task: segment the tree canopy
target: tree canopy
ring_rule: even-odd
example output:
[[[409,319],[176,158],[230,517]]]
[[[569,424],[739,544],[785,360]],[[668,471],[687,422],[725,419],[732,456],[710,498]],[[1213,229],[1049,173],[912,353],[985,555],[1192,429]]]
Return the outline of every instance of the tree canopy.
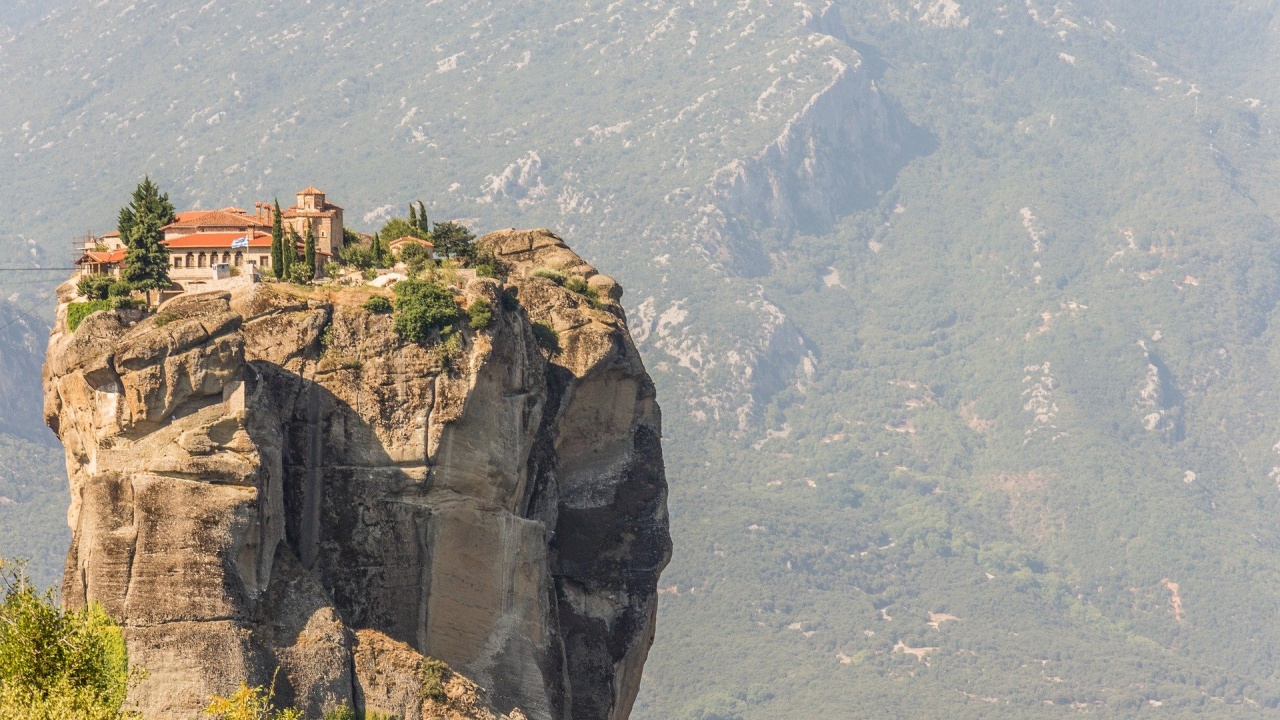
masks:
[[[122,279],[137,289],[148,290],[166,287],[170,284],[168,271],[170,263],[168,251],[161,243],[163,239],[163,227],[175,221],[175,210],[167,194],[162,194],[157,186],[148,177],[136,187],[130,203],[119,212],[118,228],[121,239],[128,248],[122,272]]]
[[[459,318],[458,306],[447,289],[434,282],[412,279],[395,284],[394,291],[396,299],[394,325],[397,334],[405,341],[421,343],[427,339],[432,331],[451,325]]]
[[[393,241],[402,237],[413,237],[430,240],[432,236],[422,228],[403,218],[395,217],[386,223],[378,233],[384,245],[387,245]]]
[[[467,227],[452,221],[446,221],[434,225],[431,237],[437,251],[450,258],[469,258],[472,252],[475,236]]]
[[[0,559],[0,717],[20,719],[115,720],[135,718],[136,714],[120,712],[130,680],[124,639],[120,629],[99,606],[93,605],[83,610],[64,613],[58,607],[52,591],[38,592],[26,576],[22,565]]]

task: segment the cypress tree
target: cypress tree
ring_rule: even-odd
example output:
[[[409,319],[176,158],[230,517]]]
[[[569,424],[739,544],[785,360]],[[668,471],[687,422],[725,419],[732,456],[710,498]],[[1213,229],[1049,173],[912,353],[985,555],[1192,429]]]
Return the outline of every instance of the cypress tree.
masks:
[[[316,269],[316,252],[315,237],[312,225],[308,222],[305,240],[305,251],[304,255],[306,266],[306,270],[305,275],[309,278],[314,277]]]
[[[375,266],[381,266],[385,260],[386,254],[385,248],[381,240],[380,233],[374,231],[372,242],[372,250]]]
[[[128,248],[121,279],[142,291],[167,287],[170,283],[168,271],[170,263],[169,252],[161,243],[164,236],[163,227],[175,221],[174,207],[166,194],[162,194],[148,176],[135,189],[130,204],[120,210],[118,226],[122,240]]]
[[[418,211],[419,229],[422,231],[424,239],[429,239],[431,230],[425,207],[421,201],[418,201]]]
[[[409,205],[409,225],[416,230],[416,229],[420,229],[418,217],[414,204],[411,202]]]
[[[271,271],[277,279],[283,278],[283,261],[285,239],[280,206],[277,197],[275,201],[272,228],[271,263]]]
[[[282,277],[288,277],[290,269],[296,260],[296,247],[299,240],[296,230],[290,228],[282,250]]]

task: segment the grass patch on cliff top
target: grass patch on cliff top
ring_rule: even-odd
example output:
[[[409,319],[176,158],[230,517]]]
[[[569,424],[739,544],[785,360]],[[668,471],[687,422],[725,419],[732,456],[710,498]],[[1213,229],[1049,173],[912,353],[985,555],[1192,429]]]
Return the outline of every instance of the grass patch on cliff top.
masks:
[[[67,326],[69,331],[74,333],[78,328],[85,318],[94,313],[111,309],[110,301],[104,299],[85,302],[77,302],[69,304],[67,310]]]

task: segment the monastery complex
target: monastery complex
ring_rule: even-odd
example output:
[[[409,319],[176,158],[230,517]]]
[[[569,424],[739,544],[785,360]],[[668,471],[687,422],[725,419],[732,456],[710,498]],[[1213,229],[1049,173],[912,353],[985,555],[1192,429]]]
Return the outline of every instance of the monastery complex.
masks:
[[[239,274],[255,275],[271,268],[271,230],[274,220],[272,203],[257,202],[252,213],[238,207],[178,212],[174,222],[165,227],[163,244],[170,253],[170,279],[183,290],[192,290],[213,281]],[[296,205],[281,211],[281,219],[287,236],[290,228],[302,239],[310,229],[315,235],[317,270],[343,247],[343,209],[327,201],[325,193],[313,186],[296,192]],[[100,237],[88,237],[76,262],[81,274],[119,274],[127,249],[117,230]],[[297,250],[300,255],[303,249],[300,243]]]

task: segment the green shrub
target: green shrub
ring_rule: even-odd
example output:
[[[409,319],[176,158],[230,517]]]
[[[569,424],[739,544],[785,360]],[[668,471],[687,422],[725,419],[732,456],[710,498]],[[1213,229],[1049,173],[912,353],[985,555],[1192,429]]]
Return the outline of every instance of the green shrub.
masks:
[[[292,708],[276,710],[271,701],[274,691],[274,681],[271,689],[259,687],[251,687],[242,682],[238,690],[230,696],[224,697],[214,696],[204,712],[216,720],[303,720],[303,715],[299,710]]]
[[[119,281],[109,285],[107,293],[107,298],[125,298],[130,297],[134,289],[130,283]]]
[[[469,325],[472,329],[479,330],[489,327],[493,319],[491,302],[484,298],[476,298],[467,309],[467,313],[469,320]]]
[[[454,370],[456,362],[463,356],[463,349],[461,337],[457,332],[453,332],[453,327],[441,329],[442,338],[440,343],[435,349],[435,353],[442,367],[448,370]]]
[[[585,297],[592,308],[600,309],[601,305],[597,289],[591,287],[586,279],[575,275],[571,275],[566,277],[563,283],[564,287],[569,290]]]
[[[538,345],[552,355],[558,354],[561,350],[559,342],[558,334],[550,325],[540,322],[534,322],[532,326],[533,332]]]
[[[126,296],[124,297],[111,297],[108,301],[112,310],[120,310],[139,309],[145,307],[145,301]]]
[[[448,699],[445,689],[445,685],[452,673],[447,664],[435,658],[427,657],[423,663],[421,678],[421,696],[425,699],[430,699],[445,703]]]
[[[324,263],[323,268],[324,275],[329,278],[336,279],[339,275],[341,271],[341,266],[336,262],[331,261]]]
[[[489,247],[474,247],[468,262],[469,266],[475,270],[478,277],[485,277],[492,278],[501,277],[505,278],[508,269],[497,257],[493,249]]]
[[[459,313],[457,305],[449,291],[437,283],[412,279],[394,285],[395,301],[395,330],[403,341],[423,343],[432,331],[452,324],[458,319]]]
[[[377,270],[373,268],[369,268],[364,271],[364,278],[369,281],[371,281],[377,278],[379,274]]]
[[[536,277],[550,280],[558,285],[564,286],[566,279],[566,275],[562,272],[551,268],[543,267],[535,269],[529,273],[530,277]]]
[[[399,252],[399,260],[405,264],[409,274],[415,276],[420,273],[432,259],[432,253],[424,246],[417,243],[407,243]]]
[[[385,314],[393,311],[392,303],[385,297],[375,295],[371,297],[363,304],[363,308],[368,311],[377,314]]]
[[[551,268],[542,267],[531,271],[530,276],[548,279],[569,290],[585,297],[593,308],[599,309],[601,305],[597,291],[589,285],[586,279],[580,276],[568,274]]]
[[[339,250],[338,255],[339,259],[342,263],[362,269],[368,269],[374,267],[376,258],[373,249],[360,245],[347,245]]]
[[[25,574],[24,565],[0,559],[0,589],[4,593],[0,603],[0,717],[16,720],[119,720],[138,716],[120,711],[130,683],[125,643],[120,629],[96,603],[83,611],[63,612],[58,606],[52,591],[38,593]]]
[[[314,269],[308,267],[305,262],[298,261],[290,264],[288,271],[287,280],[296,284],[308,284],[314,277]]]
[[[567,289],[573,292],[581,294],[587,294],[589,287],[584,277],[576,276],[566,276],[561,284]]]
[[[67,324],[69,332],[75,332],[86,317],[96,312],[100,311],[111,310],[110,302],[103,299],[86,302],[69,303],[67,311]]]
[[[77,285],[77,289],[80,295],[91,300],[105,300],[108,296],[109,289],[116,281],[112,275],[91,275],[81,278]]]
[[[354,710],[344,701],[343,704],[329,711],[324,714],[322,720],[357,720],[357,716]]]

